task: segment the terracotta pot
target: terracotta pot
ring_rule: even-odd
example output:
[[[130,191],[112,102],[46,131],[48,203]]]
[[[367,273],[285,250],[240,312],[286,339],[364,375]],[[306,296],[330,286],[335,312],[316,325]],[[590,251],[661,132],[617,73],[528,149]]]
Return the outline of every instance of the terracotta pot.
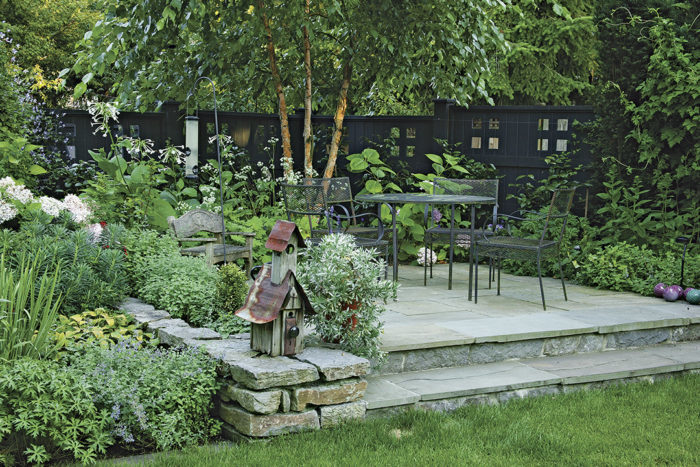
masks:
[[[352,332],[354,331],[358,323],[358,319],[357,314],[353,313],[346,321],[342,326],[344,330]],[[360,305],[360,301],[354,301],[349,303],[341,305],[341,310],[357,310]],[[331,343],[338,344],[341,340],[338,338],[331,340]],[[326,319],[331,319],[330,315],[326,315]],[[323,341],[328,342],[324,337]]]

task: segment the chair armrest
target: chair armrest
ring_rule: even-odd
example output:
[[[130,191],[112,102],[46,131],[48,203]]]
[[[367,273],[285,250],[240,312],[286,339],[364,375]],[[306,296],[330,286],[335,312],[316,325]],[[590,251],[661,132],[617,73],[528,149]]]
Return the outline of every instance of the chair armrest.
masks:
[[[177,241],[180,242],[203,242],[207,243],[216,242],[217,240],[218,239],[205,237],[201,238],[177,238],[176,236]]]
[[[226,232],[226,235],[236,236],[251,237],[255,237],[255,233],[251,232]]]

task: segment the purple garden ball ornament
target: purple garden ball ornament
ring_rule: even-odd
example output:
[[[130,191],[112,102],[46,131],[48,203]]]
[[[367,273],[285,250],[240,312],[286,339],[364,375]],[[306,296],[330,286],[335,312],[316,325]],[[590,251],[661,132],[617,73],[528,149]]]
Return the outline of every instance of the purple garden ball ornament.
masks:
[[[673,287],[668,287],[664,290],[663,294],[663,298],[667,301],[671,302],[675,301],[679,298],[680,294],[679,290]]]
[[[653,292],[656,297],[662,297],[665,289],[666,289],[667,285],[663,283],[659,283],[655,286],[654,287]]]
[[[672,289],[678,293],[679,298],[683,298],[684,297],[683,293],[684,291],[682,287],[678,285],[672,285],[666,288],[668,289]]]
[[[687,293],[694,289],[691,287],[686,287],[688,288],[684,289],[681,295],[681,298],[686,299],[687,295]]]

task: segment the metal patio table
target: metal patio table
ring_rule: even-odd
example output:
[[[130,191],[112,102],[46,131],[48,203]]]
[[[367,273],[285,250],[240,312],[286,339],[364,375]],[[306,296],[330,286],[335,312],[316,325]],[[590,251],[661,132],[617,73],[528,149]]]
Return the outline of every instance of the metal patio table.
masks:
[[[467,205],[471,206],[471,230],[469,264],[469,282],[468,299],[472,300],[472,295],[474,244],[474,228],[476,220],[475,209],[477,205],[492,205],[496,203],[496,198],[492,197],[454,194],[403,193],[383,193],[379,194],[364,194],[356,196],[355,200],[359,202],[366,202],[379,204],[379,212],[382,204],[386,205],[390,210],[392,217],[393,265],[393,281],[398,280],[397,243],[395,204],[422,204],[451,205],[450,231],[454,231],[454,208],[456,204]],[[452,269],[454,241],[454,232],[451,233],[449,252],[449,266],[448,289],[452,290]]]

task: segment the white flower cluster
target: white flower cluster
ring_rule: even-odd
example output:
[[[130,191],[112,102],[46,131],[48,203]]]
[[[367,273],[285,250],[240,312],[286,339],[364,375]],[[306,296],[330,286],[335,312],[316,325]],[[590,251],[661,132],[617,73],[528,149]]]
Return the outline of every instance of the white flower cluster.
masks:
[[[0,200],[0,223],[3,223],[12,219],[18,214],[17,210],[13,205],[8,203],[1,199]]]
[[[419,265],[431,264],[435,264],[437,261],[437,255],[431,249],[427,248],[420,248],[417,255],[417,261]]]
[[[54,217],[58,216],[60,212],[65,208],[62,202],[54,198],[43,196],[38,199],[41,205],[42,211],[51,216]]]
[[[17,184],[10,177],[6,177],[0,180],[0,223],[5,222],[12,219],[18,215],[18,209],[35,202],[35,198],[31,191],[21,184]],[[82,200],[75,195],[67,195],[63,202],[50,197],[44,196],[38,198],[38,202],[43,212],[53,217],[59,216],[60,212],[66,210],[70,212],[74,221],[78,223],[83,223],[91,216],[91,210]]]
[[[83,223],[91,216],[91,211],[89,207],[79,198],[76,195],[70,194],[65,197],[63,202],[64,208],[70,212],[73,220],[78,223]]]

